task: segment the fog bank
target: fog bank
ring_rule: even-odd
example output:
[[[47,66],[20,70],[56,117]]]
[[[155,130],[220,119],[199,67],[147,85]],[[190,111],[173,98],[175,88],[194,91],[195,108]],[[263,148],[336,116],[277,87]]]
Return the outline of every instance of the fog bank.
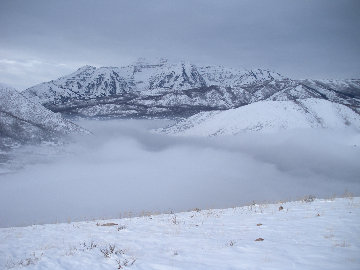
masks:
[[[144,211],[158,212],[179,211],[196,208],[218,208],[244,205],[254,201],[258,202],[294,199],[310,194],[320,197],[328,197],[334,194],[341,195],[346,190],[360,196],[360,135],[349,131],[314,130],[286,132],[274,134],[246,134],[234,137],[202,138],[172,137],[150,133],[149,129],[166,124],[160,121],[124,120],[112,120],[110,121],[83,121],[79,123],[94,132],[93,136],[75,138],[71,144],[60,147],[61,151],[55,155],[51,146],[51,157],[40,158],[35,154],[39,147],[31,147],[32,156],[21,155],[26,166],[13,173],[0,174],[0,227],[69,221],[98,218],[117,218],[130,211],[134,216]]]

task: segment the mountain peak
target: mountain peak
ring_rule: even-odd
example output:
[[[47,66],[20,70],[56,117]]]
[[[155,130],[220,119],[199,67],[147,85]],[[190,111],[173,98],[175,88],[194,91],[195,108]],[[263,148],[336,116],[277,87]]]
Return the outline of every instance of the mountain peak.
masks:
[[[96,67],[90,65],[86,65],[81,67],[75,72],[78,73],[86,71],[92,71],[96,69]]]

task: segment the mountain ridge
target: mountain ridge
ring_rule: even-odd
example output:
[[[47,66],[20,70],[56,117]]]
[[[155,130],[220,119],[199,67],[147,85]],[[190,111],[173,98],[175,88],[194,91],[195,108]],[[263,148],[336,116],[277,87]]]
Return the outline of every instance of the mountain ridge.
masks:
[[[206,136],[235,135],[246,132],[277,132],[281,130],[295,130],[312,128],[345,129],[347,128],[360,130],[360,115],[348,107],[340,104],[321,99],[313,98],[304,99],[289,101],[273,101],[269,100],[257,102],[240,107],[223,111],[202,112],[164,128],[154,130],[157,132],[171,135],[192,136]]]
[[[343,104],[360,112],[360,80],[355,79],[343,80],[293,80],[273,71],[262,69],[255,69],[251,70],[228,68],[221,66],[199,66],[186,62],[170,63],[165,60],[155,63],[138,62],[134,64],[121,67],[103,67],[83,66],[76,71],[66,76],[28,88],[23,92],[25,96],[40,103],[55,112],[84,117],[157,117],[188,116],[201,111],[222,110],[240,107],[251,103],[263,100],[293,100],[307,98],[320,98]]]
[[[52,112],[36,102],[32,102],[14,88],[0,83],[0,148],[7,148],[7,147],[15,144],[32,143],[37,143],[43,141],[51,141],[56,140],[62,136],[73,134],[87,133],[86,130],[63,118],[60,114]]]

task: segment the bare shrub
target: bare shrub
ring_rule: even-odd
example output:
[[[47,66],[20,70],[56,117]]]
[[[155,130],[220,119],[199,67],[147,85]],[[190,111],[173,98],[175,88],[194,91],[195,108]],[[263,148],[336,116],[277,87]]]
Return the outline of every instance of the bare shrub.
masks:
[[[314,202],[313,201],[317,198],[313,195],[307,195],[309,196],[305,196],[302,201],[308,203]]]
[[[136,259],[132,259],[131,261],[127,259],[122,259],[124,260],[118,259],[116,259],[116,260],[118,267],[117,269],[123,269],[125,267],[133,265],[135,263]]]
[[[125,225],[120,225],[117,229],[118,231],[123,230],[127,228]]]
[[[113,245],[109,245],[109,250],[111,253],[112,254],[114,252],[115,248],[115,244]]]
[[[119,255],[124,255],[125,254],[125,250],[121,249],[119,249],[115,251],[114,254]]]
[[[175,225],[179,224],[179,220],[178,222],[177,218],[175,214],[174,215],[171,221],[173,221],[171,222]]]
[[[105,258],[110,258],[111,256],[111,255],[110,251],[106,248],[100,248],[101,253],[102,253]]]
[[[344,198],[347,198],[351,200],[353,199],[353,193],[352,193],[347,190],[346,189],[343,195]]]
[[[35,265],[40,259],[43,254],[40,254],[40,256],[36,256],[34,251],[30,256],[24,259],[22,259],[16,262],[12,261],[11,262],[9,261],[7,262],[6,267],[10,269],[11,268],[24,267],[32,265]]]
[[[115,244],[111,245],[110,243],[109,246],[104,248],[100,248],[101,253],[103,254],[105,258],[110,258],[111,256],[112,253],[113,255],[115,248]]]

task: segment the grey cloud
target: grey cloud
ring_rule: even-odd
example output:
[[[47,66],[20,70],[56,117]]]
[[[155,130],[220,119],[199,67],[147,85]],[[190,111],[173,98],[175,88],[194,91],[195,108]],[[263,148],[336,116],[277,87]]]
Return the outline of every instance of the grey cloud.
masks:
[[[219,64],[235,67],[240,66],[252,68],[257,67],[269,68],[296,78],[346,78],[359,76],[360,64],[359,48],[360,44],[360,4],[357,0],[331,1],[288,1],[284,0],[270,1],[227,1],[203,0],[167,1],[163,0],[147,1],[97,1],[93,0],[63,1],[53,1],[37,0],[33,1],[7,0],[0,2],[0,58],[12,60],[20,53],[24,60],[37,59],[42,62],[64,63],[70,66],[74,63],[86,63],[96,65],[111,65],[115,66],[127,64],[141,57],[159,57],[164,56],[174,60],[184,59],[202,64]],[[45,77],[51,79],[55,78],[43,72],[46,68],[36,67],[31,79],[25,76],[18,78],[24,86],[30,86],[29,81],[40,81]],[[11,73],[0,72],[0,75],[4,81]],[[53,66],[54,73],[63,74],[63,70]]]

